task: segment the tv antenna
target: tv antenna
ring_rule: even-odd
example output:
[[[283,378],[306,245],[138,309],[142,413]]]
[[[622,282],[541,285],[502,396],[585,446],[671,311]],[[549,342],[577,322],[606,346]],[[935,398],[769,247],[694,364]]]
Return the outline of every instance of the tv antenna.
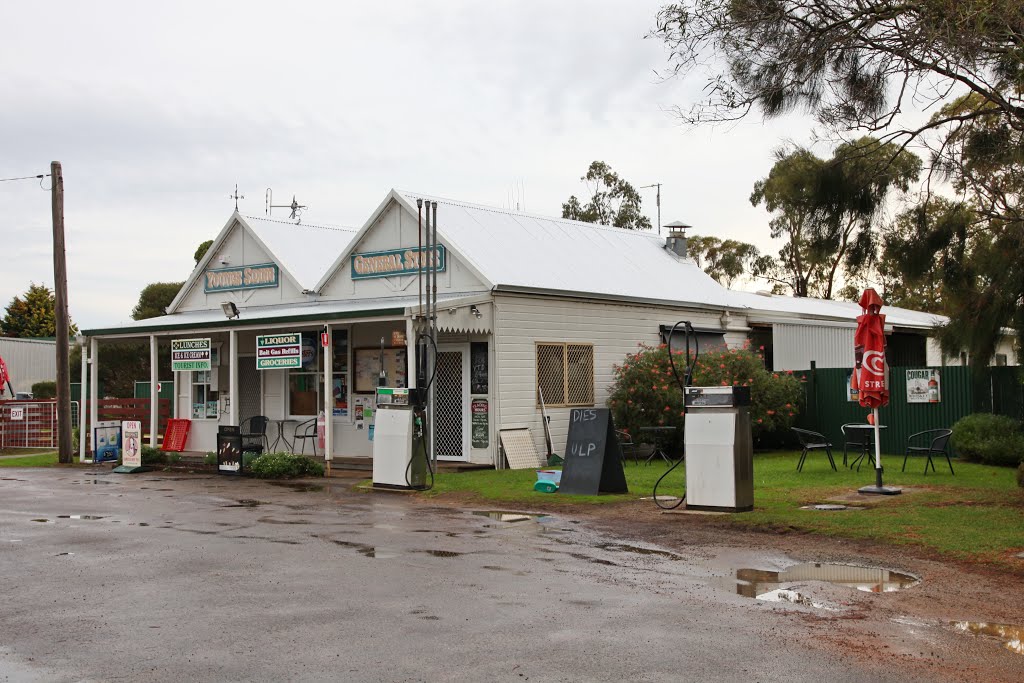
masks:
[[[238,211],[238,199],[245,199],[244,195],[240,195],[238,192],[238,185],[236,182],[234,193],[227,196],[235,200],[235,211]]]
[[[273,205],[272,192],[272,188],[267,188],[265,195],[265,214],[271,217],[273,208],[285,208],[290,209],[289,219],[294,220],[300,220],[302,211],[309,206],[298,204],[295,194],[291,203],[287,205]]]

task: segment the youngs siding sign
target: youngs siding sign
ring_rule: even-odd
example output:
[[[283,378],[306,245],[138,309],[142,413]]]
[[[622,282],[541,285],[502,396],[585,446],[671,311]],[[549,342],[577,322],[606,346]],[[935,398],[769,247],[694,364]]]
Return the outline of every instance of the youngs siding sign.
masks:
[[[409,248],[357,253],[351,259],[352,279],[363,279],[398,276],[403,275],[418,274],[421,266],[425,268],[431,266],[426,256],[428,250],[417,248]],[[439,244],[435,249],[435,256],[434,261],[440,273],[446,270],[446,252],[444,246]]]
[[[279,286],[279,270],[277,265],[273,263],[251,265],[210,270],[205,273],[204,284],[204,291],[208,293],[263,288],[274,288]]]

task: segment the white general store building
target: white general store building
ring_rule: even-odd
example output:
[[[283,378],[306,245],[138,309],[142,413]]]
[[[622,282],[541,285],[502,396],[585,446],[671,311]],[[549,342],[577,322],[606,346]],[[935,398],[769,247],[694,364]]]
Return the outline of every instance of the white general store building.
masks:
[[[380,372],[381,346],[389,386],[410,385],[420,299],[415,264],[420,242],[416,199],[436,201],[440,252],[436,421],[439,459],[499,465],[498,429],[529,427],[541,451],[544,437],[537,387],[543,389],[554,444],[564,443],[570,407],[605,405],[615,365],[640,344],[661,344],[673,323],[688,319],[700,333],[702,345],[742,346],[753,330],[776,340],[775,348],[793,349],[793,334],[833,330],[828,351],[852,364],[852,336],[857,305],[827,302],[822,310],[783,309],[787,298],[735,293],[722,287],[679,252],[685,244],[674,238],[528,214],[392,190],[359,230],[319,227],[233,213],[164,316],[86,332],[93,359],[100,344],[148,339],[153,360],[159,347],[181,339],[210,338],[216,363],[211,371],[174,373],[175,414],[192,419],[187,451],[213,451],[218,427],[262,414],[271,420],[270,439],[291,434],[296,426],[324,412],[326,448],[331,457],[372,457],[373,392]],[[257,336],[300,334],[302,367],[257,369]],[[889,309],[890,321],[903,320],[901,332],[927,337],[935,316],[899,318],[898,309]],[[222,306],[231,303],[238,316],[228,320]],[[91,364],[92,386],[96,386],[97,363]],[[151,386],[155,396],[157,381],[154,362]],[[805,343],[805,356],[820,350]]]

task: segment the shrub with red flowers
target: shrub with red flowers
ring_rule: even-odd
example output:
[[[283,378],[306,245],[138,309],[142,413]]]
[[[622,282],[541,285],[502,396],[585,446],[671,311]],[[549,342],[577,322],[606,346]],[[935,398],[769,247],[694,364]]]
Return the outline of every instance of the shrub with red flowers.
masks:
[[[669,362],[668,348],[663,344],[656,348],[644,345],[634,354],[629,354],[621,365],[613,366],[615,379],[608,403],[617,427],[639,438],[638,428],[648,426],[675,426],[681,435],[684,425],[683,398]],[[802,393],[799,379],[790,373],[773,373],[765,368],[762,355],[747,349],[731,349],[722,351],[700,352],[694,370],[692,386],[749,386],[751,391],[751,422],[754,436],[787,429],[793,425]],[[686,365],[684,351],[673,351],[673,359],[681,379]]]

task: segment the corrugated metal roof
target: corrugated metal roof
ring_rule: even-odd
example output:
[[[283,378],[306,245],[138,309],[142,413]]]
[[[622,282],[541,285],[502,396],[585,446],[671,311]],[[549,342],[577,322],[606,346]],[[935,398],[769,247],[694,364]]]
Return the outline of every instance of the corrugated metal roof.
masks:
[[[664,238],[647,232],[628,230],[477,205],[399,190],[399,195],[414,208],[416,198],[438,202],[438,231],[442,242],[448,242],[494,286],[559,291],[641,300],[652,300],[720,307],[734,306],[728,291],[700,269],[691,259],[682,259],[666,249]]]
[[[400,311],[399,315],[404,315],[407,309],[416,309],[418,296],[388,297],[388,298],[315,301],[297,304],[239,307],[239,318],[228,321],[220,309],[198,310],[178,313],[135,321],[129,321],[107,328],[88,329],[82,332],[85,336],[145,333],[161,329],[176,330],[180,329],[221,327],[225,329],[298,320],[316,321],[342,317],[357,317],[362,313],[371,314],[381,311]],[[479,300],[479,293],[453,293],[446,295],[438,295],[438,306],[461,305],[460,300],[466,299],[466,304]]]
[[[296,280],[303,288],[312,289],[332,264],[337,256],[344,251],[356,234],[357,229],[345,227],[303,224],[256,216],[240,215],[247,225],[269,249],[278,261]]]
[[[779,295],[767,295],[748,292],[731,291],[731,295],[735,306],[748,308],[748,320],[753,323],[762,322],[775,322],[785,317],[787,323],[804,317],[810,323],[826,320],[856,325],[856,317],[862,313],[860,306],[854,302],[828,300],[806,297],[795,297]],[[891,326],[930,329],[949,320],[944,316],[884,305],[881,311],[886,317],[886,326]]]

